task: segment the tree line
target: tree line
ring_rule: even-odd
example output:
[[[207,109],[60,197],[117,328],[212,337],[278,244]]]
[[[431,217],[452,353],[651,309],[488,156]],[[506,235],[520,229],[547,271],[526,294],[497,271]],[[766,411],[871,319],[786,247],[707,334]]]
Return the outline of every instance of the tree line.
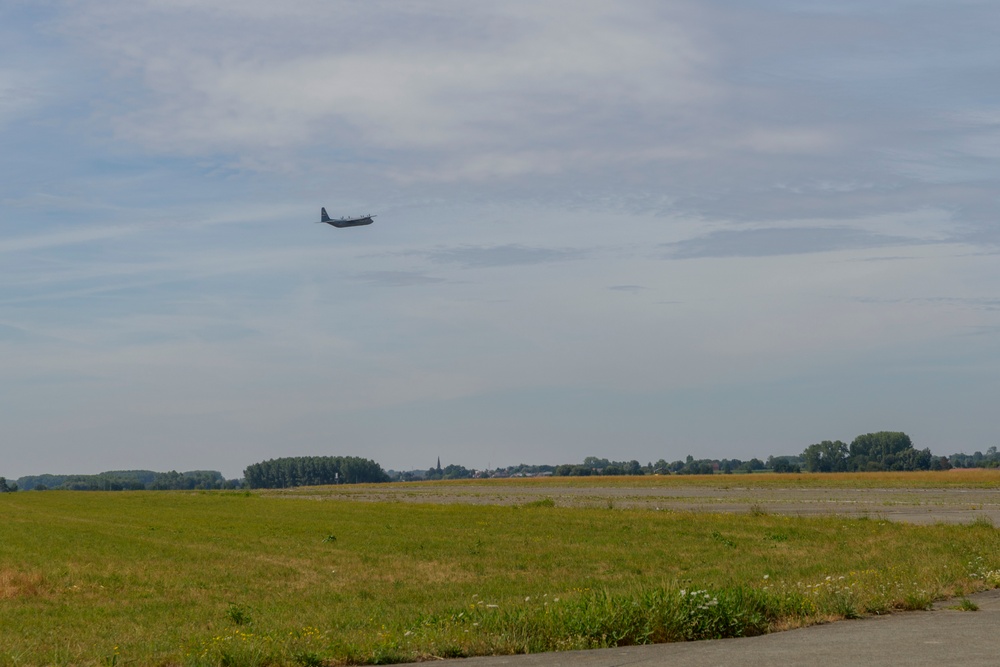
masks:
[[[769,456],[764,460],[757,458],[742,460],[735,458],[711,459],[696,459],[689,454],[684,460],[648,462],[644,465],[637,461],[616,461],[589,455],[579,464],[537,465],[520,464],[488,471],[479,471],[452,464],[442,468],[440,463],[426,471],[393,472],[392,479],[403,481],[422,479],[457,479],[481,477],[554,476],[596,476],[668,474],[684,475],[733,474],[767,471],[775,473],[946,470],[955,467],[1000,467],[1000,454],[995,447],[990,447],[985,454],[978,451],[971,455],[935,456],[927,449],[916,450],[909,435],[902,432],[881,431],[857,436],[850,444],[827,440],[807,446],[801,455]]]
[[[0,492],[60,490],[85,491],[168,490],[206,490],[252,488],[283,488],[299,486],[343,483],[386,482],[390,479],[377,462],[357,457],[326,456],[274,458],[248,466],[242,480],[235,479],[227,480],[219,471],[158,472],[147,470],[109,471],[93,475],[73,474],[66,475],[52,474],[25,476],[12,483],[0,476]]]
[[[142,490],[202,490],[240,488],[240,480],[228,480],[218,471],[157,472],[148,470],[129,470],[127,471],[109,471],[91,475],[74,474],[66,475],[46,474],[22,477],[17,480],[14,490],[40,490],[109,491]]]
[[[977,450],[971,455],[961,453],[957,453],[949,457],[949,462],[952,467],[959,468],[996,468],[1000,467],[1000,453],[996,446],[992,446],[987,449],[986,455]]]
[[[917,450],[908,435],[902,432],[881,431],[857,436],[851,443],[826,440],[808,446],[800,455],[767,457],[766,461],[756,458],[696,459],[692,456],[670,462],[663,459],[643,465],[638,460],[620,461],[591,456],[576,464],[542,465],[521,464],[487,471],[474,470],[455,464],[442,467],[440,461],[426,471],[386,472],[374,461],[357,457],[328,456],[288,457],[268,460],[246,467],[243,480],[226,480],[219,471],[157,472],[146,470],[110,471],[92,475],[41,475],[20,477],[15,483],[0,476],[0,493],[45,489],[109,491],[132,490],[186,490],[250,488],[287,488],[296,486],[431,479],[460,479],[477,477],[634,475],[667,474],[688,475],[711,474],[733,474],[769,471],[777,473],[814,472],[863,472],[867,471],[944,470],[952,468],[1000,468],[1000,455],[996,446],[971,454],[957,453],[950,456],[935,456],[927,449]]]
[[[908,435],[902,432],[883,431],[858,436],[848,445],[839,440],[835,441],[825,440],[807,447],[802,456],[805,469],[810,472],[852,472],[885,471],[940,470],[951,468],[947,457],[933,456],[929,449],[917,450]]]
[[[695,459],[690,455],[684,460],[668,462],[663,459],[643,464],[636,460],[620,461],[591,456],[586,457],[582,463],[574,464],[569,463],[556,465],[542,464],[535,465],[521,464],[486,471],[471,469],[453,463],[442,468],[440,464],[425,471],[419,470],[400,472],[392,471],[389,478],[393,481],[441,480],[466,479],[481,477],[558,476],[563,477],[674,474],[684,475],[726,473],[747,473],[772,469],[771,463],[776,461],[777,470],[784,472],[782,465],[788,460],[797,462],[799,457],[769,457],[767,463],[756,458],[746,461],[738,459]]]
[[[248,466],[244,472],[244,484],[249,488],[287,488],[291,487],[336,484],[373,483],[389,481],[389,477],[377,462],[359,457],[325,456],[307,456],[272,459]]]
[[[848,445],[840,441],[826,441],[808,446],[802,456],[806,470],[813,472],[823,472],[925,470],[945,470],[953,468],[1000,468],[1000,454],[995,446],[988,448],[986,454],[976,450],[972,455],[957,453],[947,456],[934,456],[928,449],[918,450],[914,448],[908,435],[901,432],[879,432],[859,436]]]

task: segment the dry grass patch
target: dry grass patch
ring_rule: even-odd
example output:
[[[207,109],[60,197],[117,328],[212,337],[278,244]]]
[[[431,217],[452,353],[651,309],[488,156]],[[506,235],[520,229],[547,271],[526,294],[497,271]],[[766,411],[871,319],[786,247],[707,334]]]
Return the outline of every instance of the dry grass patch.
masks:
[[[4,567],[0,572],[0,599],[7,600],[19,598],[30,598],[39,597],[46,593],[44,576],[37,572],[25,572]]]

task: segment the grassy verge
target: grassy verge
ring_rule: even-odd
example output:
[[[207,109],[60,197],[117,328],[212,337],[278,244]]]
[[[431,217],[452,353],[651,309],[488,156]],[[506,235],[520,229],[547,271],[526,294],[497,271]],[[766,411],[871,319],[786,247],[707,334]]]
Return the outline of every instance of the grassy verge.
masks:
[[[743,635],[862,614],[925,608],[935,599],[1000,585],[1000,532],[990,524],[917,526],[844,518],[801,519],[761,514],[723,515],[555,507],[543,501],[520,507],[307,501],[231,493],[45,493],[0,495],[0,665],[68,664],[301,665],[393,662],[438,657],[592,647]]]

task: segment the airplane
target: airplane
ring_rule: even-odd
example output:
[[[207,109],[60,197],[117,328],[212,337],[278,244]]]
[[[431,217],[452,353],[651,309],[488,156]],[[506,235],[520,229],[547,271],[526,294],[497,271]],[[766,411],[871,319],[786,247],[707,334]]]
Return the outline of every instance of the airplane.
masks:
[[[328,215],[324,206],[321,210],[321,220],[316,222],[316,224],[325,223],[333,226],[339,228],[368,225],[373,223],[375,215],[369,215],[351,218],[346,218],[342,217],[338,219],[331,219]]]

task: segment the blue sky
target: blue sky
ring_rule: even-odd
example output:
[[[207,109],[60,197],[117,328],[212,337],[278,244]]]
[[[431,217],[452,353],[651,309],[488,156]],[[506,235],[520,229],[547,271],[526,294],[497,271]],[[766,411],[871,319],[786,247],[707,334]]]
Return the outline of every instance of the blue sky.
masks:
[[[250,463],[285,455],[358,454],[399,470],[452,463],[475,467],[580,461],[587,455],[646,461],[798,453],[812,442],[898,429],[937,454],[983,450],[999,441],[994,409],[1000,392],[1000,8],[993,2],[662,2],[236,1],[14,2],[0,5],[0,475],[116,469],[216,469],[234,478]],[[322,205],[334,216],[376,213],[376,225],[342,230],[313,224]]]

